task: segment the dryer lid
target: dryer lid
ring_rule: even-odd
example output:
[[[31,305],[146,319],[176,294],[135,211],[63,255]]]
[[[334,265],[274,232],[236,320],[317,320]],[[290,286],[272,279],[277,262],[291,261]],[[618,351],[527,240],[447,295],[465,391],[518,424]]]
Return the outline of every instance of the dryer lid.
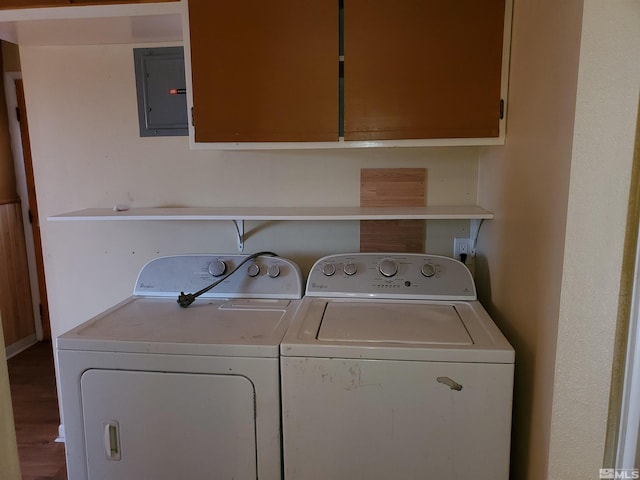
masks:
[[[57,349],[138,353],[153,353],[236,357],[278,357],[279,346],[299,302],[295,300],[275,299],[241,299],[225,300],[207,299],[187,309],[181,309],[173,298],[156,298],[130,297],[130,298],[57,338]]]
[[[418,345],[472,345],[473,341],[454,305],[448,304],[439,305],[402,302],[329,302],[326,307],[317,337],[318,340],[336,342],[404,343]]]

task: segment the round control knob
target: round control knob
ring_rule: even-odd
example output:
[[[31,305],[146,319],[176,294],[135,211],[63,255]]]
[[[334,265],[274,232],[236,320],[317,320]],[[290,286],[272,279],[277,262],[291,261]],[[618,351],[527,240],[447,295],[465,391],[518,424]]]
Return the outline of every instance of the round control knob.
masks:
[[[421,271],[422,275],[426,277],[430,277],[434,276],[436,272],[436,268],[433,264],[427,263],[422,266]]]
[[[326,276],[331,276],[335,274],[336,270],[335,264],[331,263],[325,263],[322,267],[322,273]]]
[[[391,277],[395,275],[398,271],[398,266],[395,260],[390,258],[386,258],[381,260],[378,265],[378,269],[381,274],[386,277]]]
[[[279,276],[280,274],[280,269],[278,265],[277,264],[273,264],[268,266],[267,271],[267,275],[271,278],[275,278]]]
[[[251,277],[255,277],[259,275],[260,271],[260,267],[259,265],[254,263],[255,264],[251,264],[247,269],[247,274]]]
[[[351,276],[357,273],[357,265],[354,263],[348,263],[344,264],[343,270],[346,275]]]
[[[219,259],[216,259],[210,263],[208,269],[210,274],[215,277],[219,277],[225,273],[227,268],[225,262]]]

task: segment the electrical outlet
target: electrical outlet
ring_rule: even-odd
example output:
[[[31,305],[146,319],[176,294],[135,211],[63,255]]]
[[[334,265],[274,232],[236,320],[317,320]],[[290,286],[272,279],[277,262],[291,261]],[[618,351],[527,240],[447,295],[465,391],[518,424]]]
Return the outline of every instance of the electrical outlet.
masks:
[[[465,254],[470,255],[472,247],[472,242],[470,238],[454,238],[454,242],[453,255],[455,259],[460,260],[460,255]]]

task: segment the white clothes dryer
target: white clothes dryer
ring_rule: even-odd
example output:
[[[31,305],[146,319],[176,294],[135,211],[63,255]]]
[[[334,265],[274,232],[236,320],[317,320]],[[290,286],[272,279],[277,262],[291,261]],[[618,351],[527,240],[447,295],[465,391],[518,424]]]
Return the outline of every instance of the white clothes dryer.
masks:
[[[281,345],[284,471],[286,480],[384,480],[393,479],[508,480],[514,361],[514,351],[477,299],[473,278],[464,264],[450,258],[423,254],[357,254],[332,255],[319,260],[310,271],[305,296]]]
[[[249,257],[238,255],[188,255],[158,258],[144,266],[136,282],[133,296],[58,338],[56,344],[69,480],[102,479],[134,480],[147,479],[257,479],[275,480],[282,479],[280,411],[279,345],[302,296],[303,278],[296,264],[284,258],[260,256],[239,267]],[[188,308],[180,308],[175,299],[182,290],[197,291],[237,269]]]

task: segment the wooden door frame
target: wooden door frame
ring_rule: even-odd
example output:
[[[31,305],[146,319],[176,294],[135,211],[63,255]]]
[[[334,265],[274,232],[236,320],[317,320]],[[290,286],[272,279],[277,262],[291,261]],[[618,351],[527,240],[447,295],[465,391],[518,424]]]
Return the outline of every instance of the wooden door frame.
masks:
[[[22,80],[22,72],[4,72],[5,91],[9,120],[9,127],[14,160],[18,193],[21,199],[24,230],[26,245],[34,318],[37,340],[51,339],[50,324],[43,325],[40,307],[40,293],[36,248],[29,216],[29,206],[27,185],[19,121],[16,115],[16,109],[18,105],[18,98],[15,85],[16,80]]]

